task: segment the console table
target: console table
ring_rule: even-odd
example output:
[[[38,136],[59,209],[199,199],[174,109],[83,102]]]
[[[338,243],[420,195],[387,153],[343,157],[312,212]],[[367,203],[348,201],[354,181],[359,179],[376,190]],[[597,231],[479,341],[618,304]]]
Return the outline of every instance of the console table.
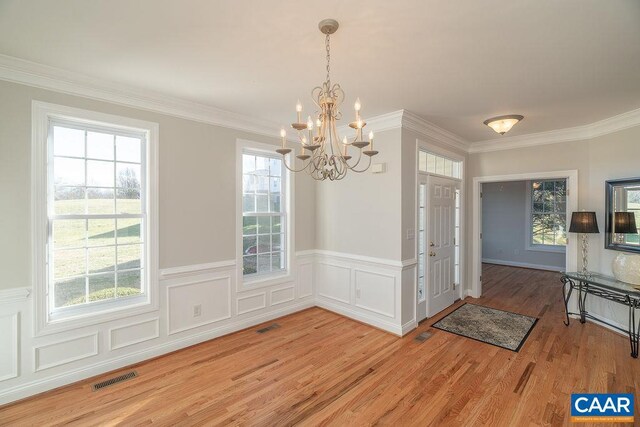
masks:
[[[564,272],[561,277],[566,317],[564,324],[568,327],[570,320],[568,315],[580,315],[580,323],[585,323],[587,318],[599,322],[626,333],[629,337],[632,357],[638,358],[640,335],[640,319],[636,321],[636,309],[640,309],[640,291],[630,284],[616,280],[615,278],[595,273],[586,274],[574,272]],[[592,295],[627,306],[629,311],[628,328],[626,330],[590,315],[586,308],[587,295]],[[579,313],[570,312],[568,306],[569,300],[574,289],[577,291]]]

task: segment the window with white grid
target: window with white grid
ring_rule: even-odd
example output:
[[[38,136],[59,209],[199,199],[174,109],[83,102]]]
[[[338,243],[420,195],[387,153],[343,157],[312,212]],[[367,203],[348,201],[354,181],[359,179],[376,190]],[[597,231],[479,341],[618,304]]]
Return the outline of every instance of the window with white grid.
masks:
[[[104,125],[88,124],[84,121],[60,120],[51,119],[48,127],[47,186],[48,198],[47,207],[48,229],[47,272],[48,304],[50,312],[63,311],[71,307],[83,306],[135,299],[146,294],[147,286],[145,259],[146,247],[145,224],[147,220],[145,167],[146,133]]]
[[[242,154],[242,264],[244,277],[253,277],[286,271],[286,223],[287,219],[286,206],[286,176],[283,164],[280,156],[272,156],[260,151],[245,150]]]

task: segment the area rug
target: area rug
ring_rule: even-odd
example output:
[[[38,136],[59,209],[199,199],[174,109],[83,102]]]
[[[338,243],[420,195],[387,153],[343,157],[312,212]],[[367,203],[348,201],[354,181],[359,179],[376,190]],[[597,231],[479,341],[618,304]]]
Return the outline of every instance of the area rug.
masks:
[[[431,326],[435,328],[503,348],[513,351],[518,352],[534,327],[538,319],[533,317],[473,304],[464,304]]]

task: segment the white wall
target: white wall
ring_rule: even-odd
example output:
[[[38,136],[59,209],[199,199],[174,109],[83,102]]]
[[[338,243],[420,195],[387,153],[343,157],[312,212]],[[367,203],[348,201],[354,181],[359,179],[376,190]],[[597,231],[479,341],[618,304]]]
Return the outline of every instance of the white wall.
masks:
[[[482,253],[483,261],[493,263],[554,270],[558,271],[563,269],[565,265],[565,252],[552,252],[540,250],[529,249],[529,234],[527,230],[530,225],[527,200],[528,194],[526,181],[511,181],[507,182],[489,183],[482,184]]]

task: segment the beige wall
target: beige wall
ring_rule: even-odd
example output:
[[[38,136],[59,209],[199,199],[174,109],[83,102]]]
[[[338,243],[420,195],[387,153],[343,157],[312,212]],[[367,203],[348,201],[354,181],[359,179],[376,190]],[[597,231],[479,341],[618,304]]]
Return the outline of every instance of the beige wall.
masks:
[[[401,132],[399,128],[376,133],[375,147],[380,153],[374,157],[374,163],[386,163],[386,172],[377,174],[367,171],[363,173],[348,173],[345,179],[335,182],[324,181],[318,184],[317,189],[316,243],[318,249],[393,260],[401,260],[400,226],[401,222]]]
[[[163,268],[235,259],[235,171],[236,139],[240,138],[264,143],[278,144],[277,139],[107,103],[6,82],[0,82],[0,193],[2,197],[0,216],[0,269],[3,273],[0,289],[30,286],[30,262],[31,256],[30,233],[30,184],[31,108],[32,99],[159,123],[159,175],[160,267]],[[297,174],[295,178],[296,251],[315,248],[315,182],[305,175]]]
[[[467,172],[467,188],[471,188],[472,177],[563,170],[578,170],[579,196],[578,203],[581,210],[595,211],[601,233],[590,238],[589,264],[590,270],[597,271],[608,275],[612,275],[611,264],[618,252],[604,249],[605,181],[611,179],[634,177],[640,176],[640,127],[635,127],[586,141],[579,141],[500,151],[473,154],[469,156]],[[626,319],[623,312],[614,309],[612,304],[603,304],[599,311],[601,315],[613,317],[618,323],[626,324]],[[467,245],[467,269],[471,272],[471,245]],[[471,208],[471,194],[467,193],[467,213]],[[471,216],[467,215],[467,230],[471,231]]]

